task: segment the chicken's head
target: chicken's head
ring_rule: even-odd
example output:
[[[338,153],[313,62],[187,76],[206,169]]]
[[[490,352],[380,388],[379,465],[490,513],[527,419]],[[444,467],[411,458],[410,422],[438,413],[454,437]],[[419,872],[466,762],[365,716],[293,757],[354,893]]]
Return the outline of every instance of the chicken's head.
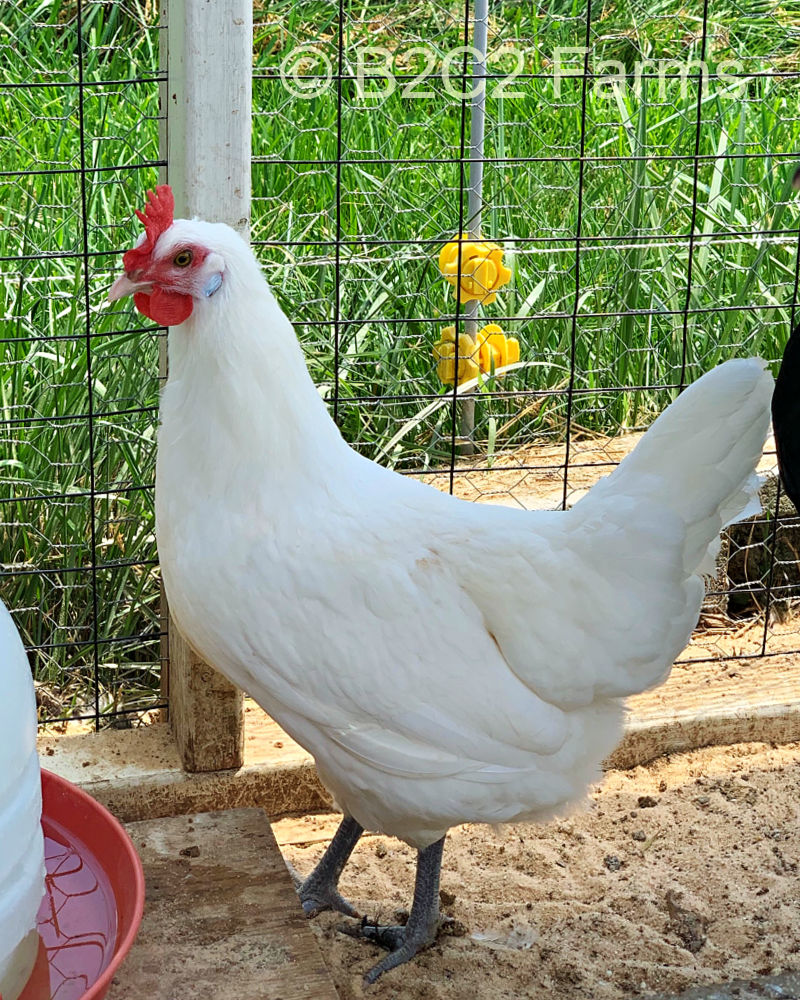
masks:
[[[197,303],[209,299],[217,293],[224,281],[226,268],[223,256],[201,242],[201,228],[209,224],[173,219],[174,199],[171,188],[167,185],[157,186],[156,192],[148,191],[148,204],[143,212],[135,212],[146,228],[136,246],[123,255],[124,273],[114,282],[109,293],[109,302],[132,294],[137,310],[162,326],[176,326],[188,319]]]

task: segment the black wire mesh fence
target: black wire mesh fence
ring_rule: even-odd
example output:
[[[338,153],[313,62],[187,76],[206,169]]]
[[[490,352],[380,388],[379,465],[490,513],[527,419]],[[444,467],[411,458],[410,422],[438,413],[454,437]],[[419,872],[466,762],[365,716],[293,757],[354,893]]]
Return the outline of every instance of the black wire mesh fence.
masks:
[[[301,337],[314,378],[349,442],[369,457],[473,500],[544,508],[571,502],[625,455],[641,431],[683,386],[726,358],[754,354],[778,361],[796,308],[800,236],[792,179],[800,154],[800,16],[777,3],[568,3],[490,2],[481,235],[498,247],[511,274],[494,301],[480,303],[475,324],[519,343],[519,362],[497,375],[502,352],[460,358],[457,375],[472,374],[473,425],[464,431],[464,395],[440,380],[433,346],[469,329],[468,303],[439,272],[441,248],[469,230],[475,3],[279,2],[255,5],[252,237],[270,282]],[[133,212],[159,171],[159,12],[147,3],[25,2],[3,8],[3,216],[0,227],[4,305],[2,442],[0,449],[3,593],[33,653],[44,718],[127,719],[161,704],[158,571],[153,532],[153,469],[160,332],[126,308],[113,312],[102,303],[120,252],[130,244]],[[708,661],[796,652],[800,641],[790,613],[798,589],[797,524],[784,502],[777,520],[774,481],[763,517],[731,531],[705,624],[684,659]]]
[[[131,213],[158,172],[158,27],[153,13],[135,3],[86,3],[3,3],[0,42],[2,121],[0,256],[3,303],[2,359],[3,410],[0,425],[0,527],[3,599],[11,609],[30,650],[43,719],[112,720],[157,704],[160,660],[157,567],[153,530],[153,477],[158,385],[158,341],[163,333],[108,310],[104,301],[119,249],[130,237]]]
[[[521,363],[498,377],[488,365],[473,392],[474,427],[467,441],[455,391],[439,382],[432,349],[447,328],[469,329],[468,306],[440,276],[441,247],[470,228],[472,63],[481,3],[356,6],[313,1],[266,7],[256,30],[253,234],[276,290],[308,349],[311,368],[349,440],[367,455],[470,499],[544,508],[572,503],[626,454],[641,432],[685,384],[728,357],[759,354],[775,362],[782,352],[797,298],[798,220],[792,183],[798,149],[798,17],[776,4],[696,3],[489,3],[481,236],[501,247],[512,277],[479,311],[476,327],[494,324],[520,344]],[[764,489],[765,516],[728,533],[717,579],[710,582],[706,626],[684,658],[706,660],[785,653],[799,642],[784,613],[797,595],[796,529],[785,501],[775,521],[775,479]],[[468,344],[461,362],[470,376]],[[762,471],[775,470],[771,452]]]

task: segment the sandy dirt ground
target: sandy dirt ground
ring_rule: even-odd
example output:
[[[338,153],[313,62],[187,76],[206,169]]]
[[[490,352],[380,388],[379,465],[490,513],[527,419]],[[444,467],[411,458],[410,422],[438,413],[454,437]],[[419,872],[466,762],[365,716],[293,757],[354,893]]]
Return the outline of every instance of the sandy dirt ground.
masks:
[[[478,826],[459,827],[448,835],[442,879],[442,910],[455,921],[450,931],[412,964],[388,974],[373,988],[364,989],[361,977],[383,954],[375,947],[336,932],[346,917],[323,913],[312,924],[342,1000],[367,996],[376,1000],[471,1000],[475,998],[550,998],[608,1000],[679,992],[690,987],[800,970],[800,743],[777,748],[751,743],[724,748],[706,748],[626,771],[611,771],[591,794],[585,811],[543,826],[517,825],[497,829]],[[341,889],[368,917],[391,921],[411,902],[415,854],[402,843],[382,836],[364,836],[343,876]],[[274,826],[285,855],[302,874],[311,870],[339,820],[334,815],[283,818]]]

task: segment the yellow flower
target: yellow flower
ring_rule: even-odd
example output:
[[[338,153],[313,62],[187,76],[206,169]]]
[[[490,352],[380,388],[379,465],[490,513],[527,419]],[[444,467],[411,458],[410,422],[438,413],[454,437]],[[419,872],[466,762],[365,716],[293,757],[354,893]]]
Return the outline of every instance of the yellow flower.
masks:
[[[520,349],[518,339],[505,336],[498,324],[490,323],[483,327],[477,335],[479,350],[479,361],[481,370],[487,374],[519,361]]]
[[[495,301],[497,290],[508,282],[512,271],[503,264],[503,250],[499,245],[487,241],[470,239],[468,234],[462,234],[461,241],[455,240],[445,245],[440,253],[439,260],[440,273],[454,286],[457,298],[459,278],[461,288],[460,301],[477,300],[483,304],[490,304]],[[461,259],[461,271],[459,276],[459,252]]]
[[[466,333],[459,333],[458,366],[459,385],[477,377],[479,371],[488,374],[519,361],[520,351],[518,339],[505,336],[498,324],[490,323],[485,326],[477,333],[475,341]],[[456,352],[455,343],[455,326],[449,326],[442,329],[440,340],[433,346],[433,355],[437,363],[437,375],[443,383],[452,384],[454,380]]]
[[[455,378],[456,364],[455,327],[450,326],[443,329],[441,333],[441,339],[433,346],[433,355],[437,363],[437,373],[439,378],[443,383],[452,384]],[[476,377],[479,370],[479,365],[477,361],[478,345],[467,333],[460,333],[458,347],[458,380],[460,384]]]

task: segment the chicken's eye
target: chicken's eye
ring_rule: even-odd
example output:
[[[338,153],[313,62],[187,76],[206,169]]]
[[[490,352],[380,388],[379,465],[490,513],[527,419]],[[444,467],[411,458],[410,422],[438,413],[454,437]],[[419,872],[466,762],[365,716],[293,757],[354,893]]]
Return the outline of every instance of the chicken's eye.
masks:
[[[173,260],[174,265],[181,268],[189,266],[192,262],[193,256],[192,252],[188,248],[177,253]]]

